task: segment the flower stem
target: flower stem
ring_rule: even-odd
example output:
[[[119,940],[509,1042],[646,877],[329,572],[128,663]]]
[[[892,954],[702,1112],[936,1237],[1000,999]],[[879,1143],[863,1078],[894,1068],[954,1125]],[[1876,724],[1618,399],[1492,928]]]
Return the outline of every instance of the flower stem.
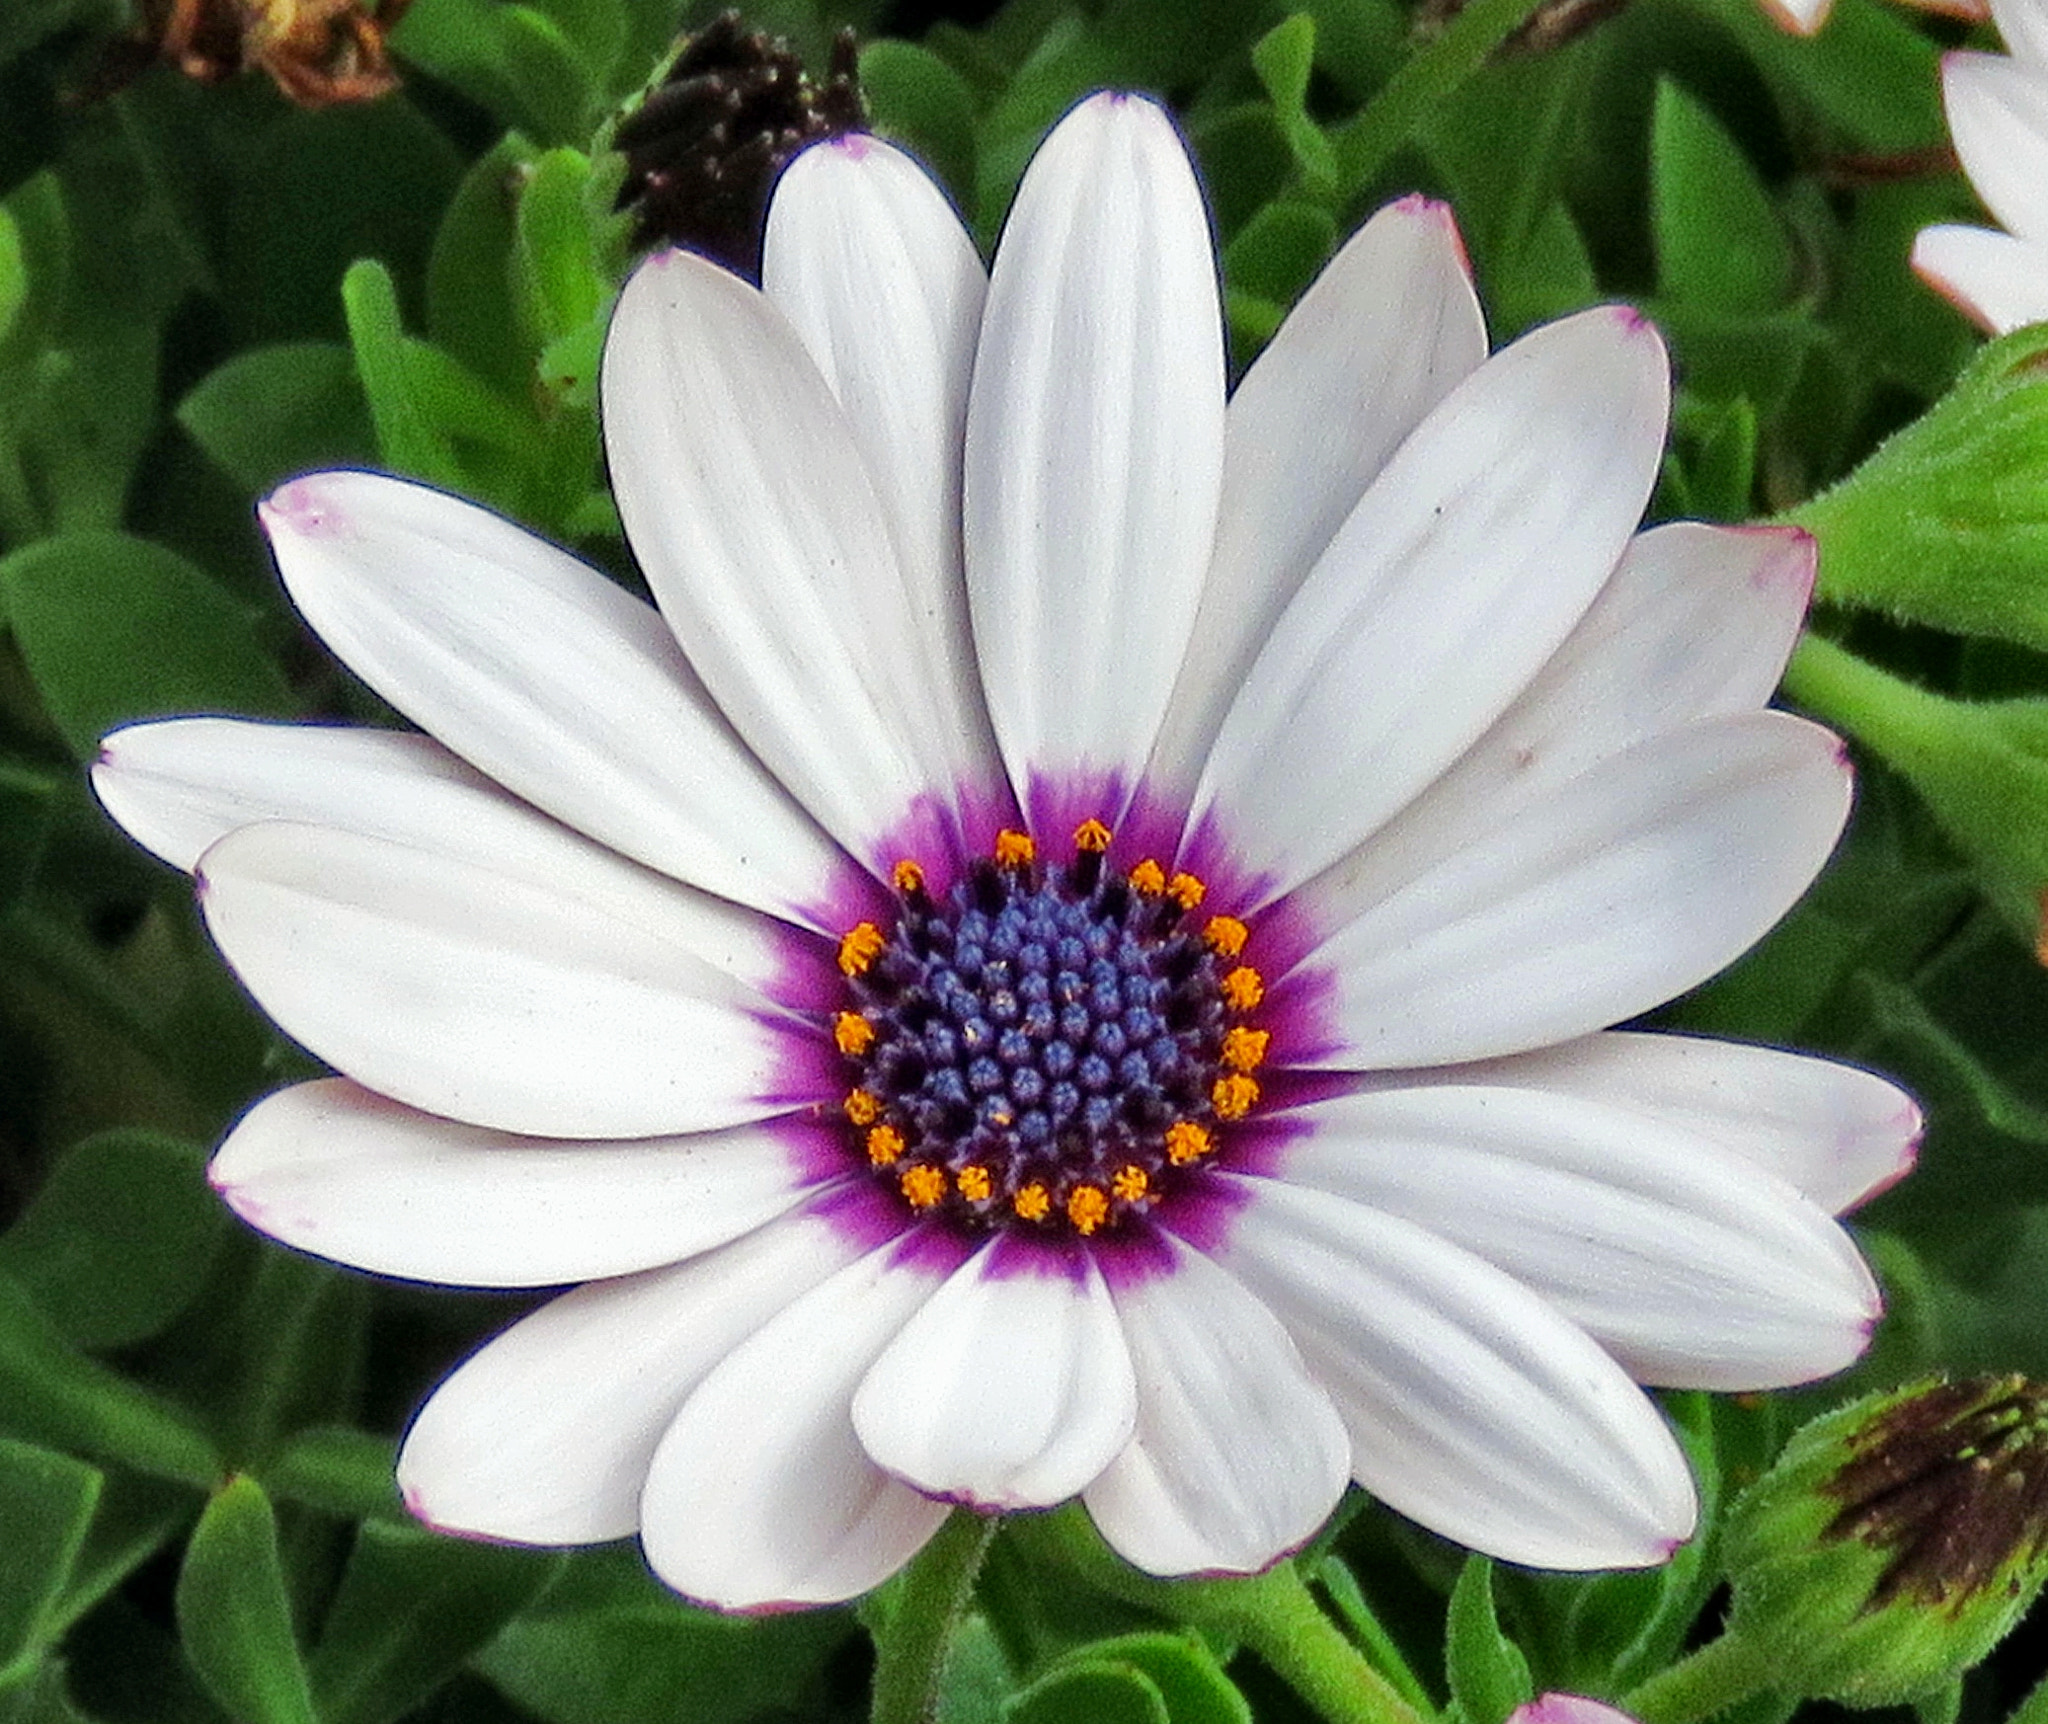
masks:
[[[1232,1631],[1332,1724],[1423,1724],[1423,1717],[1325,1614],[1290,1560],[1258,1576],[1239,1581],[1205,1583],[1180,1589],[1181,1598],[1195,1606],[1181,1613],[1189,1619]]]
[[[2030,1691],[2010,1716],[2007,1724],[2048,1724],[2048,1676],[2044,1676]]]
[[[1851,732],[1877,753],[1910,775],[1919,763],[1940,751],[1948,731],[1954,703],[1918,688],[1851,653],[1826,638],[1809,632],[1801,639],[1785,673],[1784,690],[1793,701],[1822,718]]]
[[[1644,1724],[1688,1724],[1736,1705],[1769,1685],[1770,1667],[1751,1640],[1725,1634],[1644,1682],[1618,1704]]]
[[[1425,118],[1447,100],[1536,9],[1541,0],[1471,0],[1443,31],[1400,65],[1365,109],[1351,122],[1332,134],[1343,184],[1355,191],[1366,189]]]
[[[886,1624],[877,1633],[877,1663],[873,1682],[871,1724],[930,1724],[936,1714],[941,1673],[954,1632],[971,1598],[974,1581],[1000,1518],[956,1509],[904,1572],[902,1591]]]

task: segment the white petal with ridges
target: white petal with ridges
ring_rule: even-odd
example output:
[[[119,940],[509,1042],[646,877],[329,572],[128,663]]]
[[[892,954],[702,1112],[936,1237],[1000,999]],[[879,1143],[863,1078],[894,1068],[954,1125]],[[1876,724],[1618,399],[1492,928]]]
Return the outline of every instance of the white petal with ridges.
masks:
[[[874,1461],[924,1492],[989,1509],[1050,1507],[1076,1494],[1097,1477],[1131,1437],[1137,1412],[1131,1363],[1107,1288],[1090,1256],[1064,1263],[998,1238],[963,1265],[906,1324],[864,1377],[851,1407],[855,1430]]]
[[[429,1112],[501,1130],[573,1137],[632,1137],[717,1129],[788,1110],[781,1044],[759,1018],[764,1003],[734,974],[759,972],[765,950],[762,919],[700,894],[680,897],[661,926],[626,919],[577,896],[573,880],[557,891],[403,845],[320,827],[275,822],[239,829],[210,848],[199,864],[202,910],[224,954],[267,1013],[315,1054],[364,1085]]]
[[[1382,209],[1337,253],[1295,307],[1231,396],[1226,413],[1222,497],[1215,548],[1195,628],[1153,758],[1151,783],[1190,793],[1224,713],[1257,650],[1321,552],[1392,453],[1436,403],[1486,358],[1486,331],[1460,236],[1447,205],[1411,196]]]
[[[2036,0],[1990,0],[1988,10],[2007,46],[2017,60],[2040,72],[2048,73],[2048,15]]]
[[[1287,1147],[1284,1177],[1405,1219],[1503,1269],[1581,1327],[1639,1381],[1680,1387],[1752,1391],[1810,1381],[1843,1368],[1863,1353],[1881,1307],[1874,1280],[1841,1227],[1789,1185],[1691,1128],[1575,1097],[1496,1087],[1460,1087],[1455,1072],[1443,1084],[1353,1095],[1316,1103],[1301,1115],[1314,1129]]]
[[[1839,741],[1821,728],[1782,713],[1761,712],[1688,725],[1620,754],[1501,821],[1456,854],[1333,932],[1309,961],[1330,982],[1327,1007],[1339,1040],[1313,1062],[1337,1069],[1366,1070],[1445,1064],[1524,1051],[1611,1025],[1673,998],[1730,964],[1783,916],[1822,867],[1848,814],[1850,782]]]
[[[1942,57],[1942,85],[1953,144],[1972,186],[2002,226],[2038,241],[2048,241],[2048,80],[2037,69],[2004,56],[1958,50]]]
[[[370,473],[329,472],[282,486],[259,510],[292,600],[331,648],[380,695],[492,779],[615,850],[697,886],[779,915],[813,900],[840,855],[747,751],[713,706],[655,611],[576,559],[482,508],[413,483]]]
[[[1336,1506],[1350,1472],[1350,1442],[1329,1398],[1312,1377],[1283,1326],[1229,1274],[1178,1240],[1166,1239],[1172,1270],[1119,1283],[1114,1294],[1137,1376],[1138,1418],[1134,1439],[1083,1496],[1089,1512],[1107,1543],[1138,1567],[1155,1574],[1254,1573],[1307,1542]]]
[[[1195,817],[1215,812],[1246,867],[1270,877],[1276,895],[1306,880],[1357,846],[1473,743],[1534,677],[1590,605],[1625,549],[1658,469],[1669,401],[1663,343],[1634,313],[1607,307],[1545,327],[1495,355],[1454,390],[1404,443],[1351,514],[1265,642],[1224,722],[1195,800]]]
[[[1910,254],[1913,269],[1961,310],[1993,334],[2002,334],[2031,323],[2048,321],[2048,239],[2028,239],[1988,229],[1959,225],[1938,225],[1921,229]]]
[[[1336,924],[1360,913],[1603,759],[1694,720],[1759,709],[1775,690],[1805,614],[1814,576],[1815,550],[1811,537],[1795,529],[1715,527],[1686,521],[1639,533],[1595,602],[1533,682],[1455,764],[1367,841],[1308,888],[1320,915]]]
[[[817,1179],[798,1147],[763,1127],[617,1142],[542,1139],[484,1130],[415,1111],[344,1080],[321,1080],[267,1096],[242,1118],[212,1159],[209,1180],[243,1219],[285,1244],[374,1273],[451,1285],[546,1286],[620,1275],[685,1259],[747,1233],[791,1207]]]
[[[761,288],[789,321],[844,410],[884,508],[914,617],[926,632],[917,649],[950,686],[978,688],[962,568],[961,485],[968,390],[988,278],[972,241],[943,192],[909,156],[869,135],[852,134],[805,150],[778,180],[765,231]],[[958,740],[955,772],[963,781],[987,770],[995,755],[977,692],[959,704],[983,724]]]
[[[666,1269],[585,1285],[552,1301],[487,1343],[435,1391],[414,1421],[398,1457],[397,1480],[411,1511],[435,1527],[529,1544],[579,1544],[627,1536],[639,1527],[641,1495],[655,1450],[685,1398],[710,1370],[768,1319],[853,1258],[858,1250],[836,1227],[808,1212],[769,1225],[716,1251]]]
[[[990,712],[1014,784],[1023,792],[1033,773],[1121,772],[1129,782],[1144,767],[1189,637],[1215,530],[1223,448],[1224,382],[1221,311],[1208,221],[1186,152],[1165,113],[1148,100],[1111,94],[1085,100],[1049,136],[1023,178],[997,253],[977,357],[968,421],[964,503],[968,595]]]
[[[1911,1169],[1922,1131],[1922,1113],[1909,1095],[1881,1077],[1846,1064],[1778,1049],[1681,1035],[1606,1032],[1507,1058],[1458,1068],[1456,1081],[1543,1090],[1629,1110],[1655,1125],[1690,1129],[1788,1182],[1832,1214],[1845,1211],[1893,1183]]]
[[[938,1528],[949,1509],[881,1471],[859,1443],[849,1411],[854,1391],[873,1361],[933,1290],[936,1278],[891,1247],[870,1254],[796,1300],[728,1356],[688,1397],[655,1454],[642,1504],[642,1540],[650,1565],[671,1586],[689,1598],[734,1609],[838,1602],[867,1591],[898,1570]]]
[[[932,661],[852,424],[789,323],[757,289],[694,254],[668,251],[643,262],[624,288],[605,348],[601,382],[606,445],[617,504],[632,548],[667,620],[711,694],[752,749],[811,814],[862,860],[919,795],[951,788],[958,738],[972,734],[973,690],[949,682],[945,664]]]
[[[1211,1176],[1244,1186],[1248,1204],[1233,1219],[1220,1258],[1283,1322],[1340,1412],[1351,1435],[1353,1475],[1386,1504],[1459,1543],[1506,1560],[1559,1569],[1645,1566],[1664,1560],[1695,1524],[1697,1501],[1679,1447],[1642,1391],[1581,1331],[1499,1270],[1395,1217],[1326,1195],[1220,1173]]]

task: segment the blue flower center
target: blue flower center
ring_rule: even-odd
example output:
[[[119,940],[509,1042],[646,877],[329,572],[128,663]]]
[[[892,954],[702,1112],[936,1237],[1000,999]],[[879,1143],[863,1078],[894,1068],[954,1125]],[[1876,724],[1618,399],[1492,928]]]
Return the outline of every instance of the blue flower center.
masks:
[[[853,1081],[844,1105],[865,1162],[911,1207],[980,1230],[1021,1225],[1091,1234],[1168,1198],[1215,1155],[1219,1130],[1255,1103],[1267,1035],[1242,1021],[1263,994],[1259,975],[1239,960],[1248,930],[1231,916],[1193,917],[1206,892],[1200,879],[1145,861],[1125,872],[1107,865],[1108,829],[1091,820],[1079,828],[1071,861],[1041,868],[1031,838],[1009,831],[942,896],[932,895],[916,862],[898,863],[893,927],[862,923],[843,938],[838,959],[851,997],[832,1029]]]

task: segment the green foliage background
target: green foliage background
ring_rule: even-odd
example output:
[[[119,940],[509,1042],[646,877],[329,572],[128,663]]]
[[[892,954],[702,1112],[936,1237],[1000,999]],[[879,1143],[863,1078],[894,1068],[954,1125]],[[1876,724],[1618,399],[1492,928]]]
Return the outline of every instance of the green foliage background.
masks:
[[[606,313],[628,260],[605,133],[684,24],[674,0],[419,0],[394,39],[407,87],[371,105],[304,112],[255,75],[204,88],[159,65],[110,98],[72,101],[127,14],[117,0],[13,0],[0,16],[0,1508],[0,1720],[622,1723],[861,1716],[871,1652],[897,1600],[740,1624],[686,1609],[648,1580],[628,1547],[564,1556],[440,1540],[404,1519],[388,1482],[395,1433],[441,1370],[525,1303],[376,1283],[269,1246],[230,1222],[203,1184],[205,1154],[250,1098],[309,1069],[246,1004],[198,931],[187,884],[133,849],[94,808],[83,775],[101,732],[132,718],[190,710],[387,721],[295,622],[268,571],[250,505],[279,479],[316,465],[381,464],[484,500],[631,579],[602,480],[592,383]],[[1832,1051],[1898,1075],[1933,1121],[1920,1171],[1858,1220],[1891,1294],[1892,1318],[1856,1377],[1789,1400],[1667,1397],[1703,1479],[1707,1533],[1662,1572],[1572,1580],[1491,1571],[1361,1502],[1297,1566],[1323,1612],[1409,1697],[1484,1724],[1544,1688],[1620,1695],[1672,1660],[1720,1579],[1714,1513],[1805,1414],[1925,1369],[2048,1371],[2048,977],[2031,951],[2048,856],[2048,337],[1980,343],[1905,267],[1914,230],[1974,208],[1944,161],[1937,58],[1963,27],[1853,0],[1810,42],[1780,35],[1751,0],[1641,0],[1568,40],[1462,68],[1517,19],[1492,0],[1433,40],[1392,0],[1011,0],[980,23],[916,20],[861,1],[777,0],[752,11],[820,66],[833,29],[856,25],[875,124],[925,157],[987,244],[1033,146],[1074,98],[1107,84],[1167,95],[1205,171],[1223,252],[1235,358],[1249,360],[1341,237],[1387,196],[1422,188],[1454,201],[1498,339],[1598,299],[1633,299],[1666,329],[1680,370],[1676,436],[1654,513],[1737,520],[1790,513],[1821,536],[1823,604],[1790,690],[1862,745],[1861,805],[1843,853],[1807,903],[1739,967],[1666,1015],[1684,1027]],[[1312,1715],[1219,1604],[1119,1581],[1057,1516],[1001,1535],[944,1673],[946,1724],[1206,1724]],[[1925,1719],[2004,1717],[2029,1671],[2009,1661],[1923,1703]],[[1743,1724],[1778,1724],[1791,1696],[1751,1703]]]

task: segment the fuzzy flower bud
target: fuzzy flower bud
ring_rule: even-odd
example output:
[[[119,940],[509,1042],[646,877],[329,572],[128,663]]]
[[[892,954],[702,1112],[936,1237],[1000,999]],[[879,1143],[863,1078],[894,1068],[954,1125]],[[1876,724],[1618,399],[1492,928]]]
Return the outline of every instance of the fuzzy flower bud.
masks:
[[[1730,1520],[1727,1552],[1734,1597],[1727,1636],[1769,1667],[1774,1687],[1866,1707],[1904,1702],[1962,1673],[1986,1657],[2040,1591],[2048,1566],[2048,1390],[2013,1375],[1951,1382],[1928,1380],[1857,1401],[1801,1429],[1772,1469],[1738,1500]]]

